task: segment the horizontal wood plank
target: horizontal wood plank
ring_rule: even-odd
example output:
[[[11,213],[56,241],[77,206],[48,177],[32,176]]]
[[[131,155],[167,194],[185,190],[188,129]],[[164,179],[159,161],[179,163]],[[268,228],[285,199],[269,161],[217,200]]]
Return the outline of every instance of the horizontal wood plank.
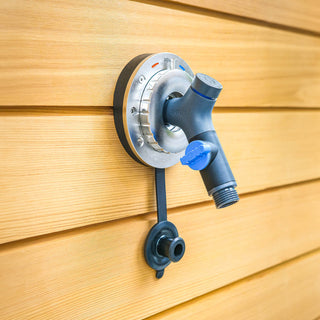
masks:
[[[0,105],[28,105],[111,106],[116,80],[122,69],[128,61],[137,55],[148,52],[161,52],[168,51],[177,54],[187,61],[195,72],[203,72],[217,78],[223,85],[224,89],[216,106],[245,106],[320,107],[320,38],[219,17],[194,10],[183,10],[133,1],[68,0],[58,1],[17,0],[0,2]]]
[[[166,0],[171,2],[183,4],[235,15],[254,19],[264,21],[269,23],[307,30],[318,33],[320,33],[320,8],[318,0],[293,0],[289,1],[283,0],[274,1],[262,0],[257,0],[253,1],[247,0],[233,0],[229,1],[217,0]]]
[[[253,319],[275,320],[273,319],[308,320],[316,319],[320,313],[320,274],[319,270],[320,262],[320,250],[313,253],[294,260],[245,279],[237,283],[218,290],[189,302],[182,304],[172,309],[151,317],[147,320],[183,320],[196,319],[201,320],[208,319],[236,319],[242,320]]]
[[[319,182],[312,182],[244,196],[238,206],[232,206],[221,211],[215,211],[210,203],[176,209],[169,211],[169,220],[175,224],[186,243],[186,254],[180,262],[169,266],[161,280],[155,279],[154,271],[147,266],[143,257],[143,247],[146,236],[151,226],[155,223],[156,215],[152,214],[115,221],[104,224],[21,242],[5,244],[0,247],[0,319],[9,319],[141,319],[206,293],[306,252],[320,247]]]
[[[115,131],[111,112],[102,110],[97,114],[73,114],[47,113],[43,110],[38,113],[5,112],[0,115],[0,152],[1,156],[0,195],[0,241],[4,242],[140,214],[155,211],[154,171],[133,161],[122,148]],[[214,111],[213,121],[239,186],[237,191],[245,193],[320,177],[320,150],[319,131],[320,111],[277,111],[245,112],[238,109],[231,112]],[[167,170],[167,185],[168,207],[173,207],[210,200],[199,173],[179,164]]]

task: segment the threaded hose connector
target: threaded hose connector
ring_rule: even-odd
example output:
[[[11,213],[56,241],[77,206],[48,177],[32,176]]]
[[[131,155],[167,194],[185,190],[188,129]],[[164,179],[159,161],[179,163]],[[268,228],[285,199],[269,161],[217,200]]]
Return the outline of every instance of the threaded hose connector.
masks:
[[[212,195],[217,209],[224,208],[234,204],[235,203],[239,201],[239,197],[236,190],[232,187],[228,187],[218,191]]]

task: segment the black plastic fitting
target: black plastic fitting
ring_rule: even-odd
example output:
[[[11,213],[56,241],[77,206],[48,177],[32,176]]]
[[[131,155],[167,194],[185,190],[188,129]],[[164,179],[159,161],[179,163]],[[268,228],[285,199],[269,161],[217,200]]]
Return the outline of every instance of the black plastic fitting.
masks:
[[[191,85],[184,96],[167,100],[164,110],[164,119],[166,123],[180,127],[184,132],[189,142],[199,140],[213,144],[216,152],[212,152],[210,162],[207,167],[200,171],[203,180],[209,195],[213,197],[217,208],[223,208],[231,205],[240,200],[235,189],[237,185],[215,130],[212,121],[212,111],[215,103],[222,89],[222,85],[216,80],[204,74],[197,73]]]
[[[145,252],[145,258],[149,266],[155,270],[156,270],[156,277],[161,278],[164,273],[164,269],[172,262],[176,262],[180,261],[183,256],[185,252],[185,243],[183,239],[179,236],[178,231],[174,224],[166,220],[165,221],[161,221],[155,224],[150,230],[145,243],[144,254]]]
[[[169,238],[166,236],[162,236],[159,240],[157,246],[157,250],[160,255],[167,257],[170,261],[174,262],[178,262],[182,257],[184,254],[185,249],[185,245],[184,240],[180,237],[173,238]]]

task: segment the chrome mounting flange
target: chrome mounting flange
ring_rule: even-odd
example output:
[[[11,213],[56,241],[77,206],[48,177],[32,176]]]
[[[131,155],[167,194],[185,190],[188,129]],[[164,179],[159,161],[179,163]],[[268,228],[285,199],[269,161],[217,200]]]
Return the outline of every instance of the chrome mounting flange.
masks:
[[[167,168],[172,166],[179,162],[180,158],[184,155],[184,151],[188,144],[185,134],[180,128],[164,123],[163,116],[163,110],[166,99],[174,98],[183,96],[189,87],[194,76],[192,71],[185,61],[176,55],[171,53],[159,53],[157,54],[145,54],[138,56],[129,62],[120,74],[116,87],[114,97],[114,111],[115,125],[122,144],[128,153],[137,161],[145,165],[157,168]]]

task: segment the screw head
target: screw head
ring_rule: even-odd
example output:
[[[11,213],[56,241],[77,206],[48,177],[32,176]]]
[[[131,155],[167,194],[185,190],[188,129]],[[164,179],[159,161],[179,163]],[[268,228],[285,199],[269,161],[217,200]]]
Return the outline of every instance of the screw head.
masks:
[[[133,116],[134,115],[137,113],[137,109],[134,107],[133,106],[130,110],[130,112]]]
[[[139,78],[139,83],[141,83],[142,84],[145,80],[146,79],[142,74]]]

